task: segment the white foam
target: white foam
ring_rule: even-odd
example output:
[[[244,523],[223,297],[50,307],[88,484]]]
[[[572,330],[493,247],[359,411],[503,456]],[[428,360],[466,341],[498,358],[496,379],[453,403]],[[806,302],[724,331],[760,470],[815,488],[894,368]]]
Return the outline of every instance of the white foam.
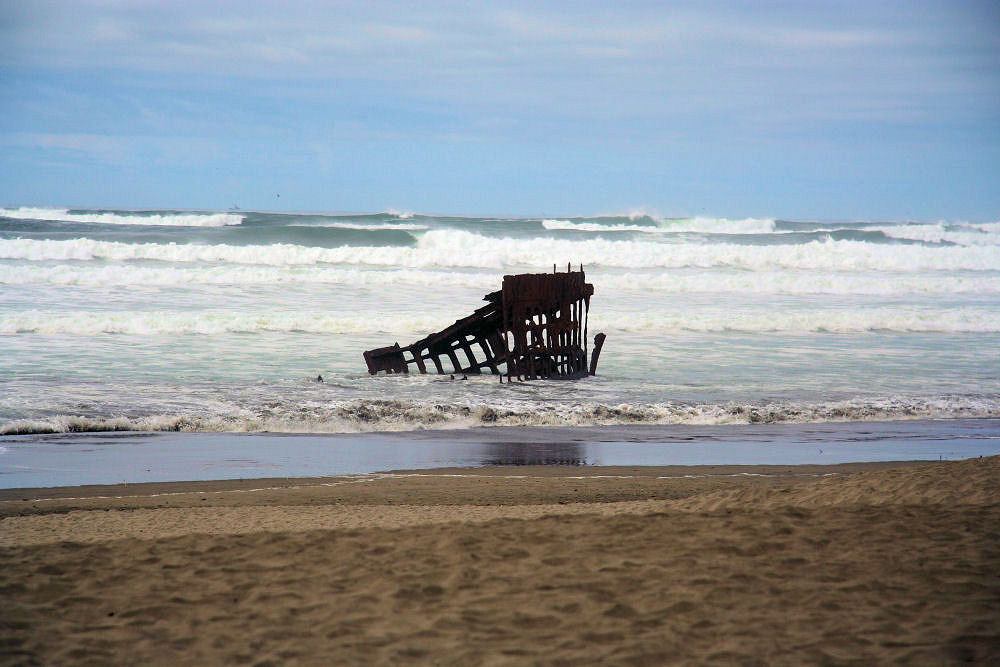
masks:
[[[248,246],[180,244],[132,244],[84,239],[62,240],[0,239],[0,258],[34,260],[155,260],[175,262],[222,262],[263,265],[307,265],[321,263],[418,268],[461,268],[550,270],[554,259],[570,258],[587,266],[640,269],[703,268],[723,267],[754,271],[784,269],[855,272],[874,271],[916,272],[925,271],[1000,271],[1000,246],[946,247],[874,244],[865,242],[828,239],[801,244],[764,246],[731,244],[660,243],[656,241],[591,239],[585,240],[495,238],[458,230],[431,230],[420,236],[415,247],[377,246],[325,248],[283,244]]]
[[[565,220],[544,219],[542,222],[543,228],[551,230],[571,230],[593,232],[611,232],[632,231],[652,233],[665,231],[653,226],[643,225],[617,224],[608,224],[588,222],[576,222]]]
[[[405,285],[421,287],[465,287],[487,291],[497,288],[496,272],[416,269],[343,268],[321,265],[311,266],[265,266],[238,264],[175,266],[156,266],[121,263],[106,264],[82,262],[74,264],[42,265],[0,265],[0,285],[56,285],[90,287],[156,286],[160,287],[213,285],[220,286],[279,285],[340,285],[346,287]],[[619,272],[606,270],[587,277],[594,282],[599,294],[606,295],[609,290],[634,290],[672,294],[720,293],[727,294],[816,294],[877,296],[935,294],[1000,294],[1000,273],[957,275],[942,272],[927,274],[887,274],[796,271],[731,271],[706,269],[693,271]]]
[[[58,285],[87,287],[136,286],[172,287],[177,286],[230,286],[297,284],[337,285],[348,287],[399,285],[466,287],[485,290],[496,289],[496,276],[492,274],[408,269],[392,270],[349,268],[338,268],[327,266],[263,266],[232,264],[184,267],[166,266],[139,266],[127,263],[103,264],[78,263],[80,264],[0,266],[0,284],[15,285]]]
[[[143,214],[135,213],[70,213],[68,209],[21,207],[14,209],[8,208],[0,209],[0,216],[13,218],[63,222],[158,226],[187,226],[214,227],[240,225],[244,219],[242,215],[223,213],[202,214],[198,213]]]
[[[738,234],[766,234],[775,232],[775,221],[771,219],[758,219],[750,218],[739,220],[733,220],[718,218],[696,218],[669,220],[656,219],[657,225],[641,225],[617,223],[605,223],[548,219],[542,221],[543,228],[553,230],[572,230],[594,232],[617,232],[628,231],[658,234],[688,232]],[[635,217],[630,216],[630,221],[650,216],[640,215]]]
[[[941,223],[922,225],[899,225],[876,227],[870,229],[883,232],[887,237],[936,243],[952,243],[965,246],[982,245],[1000,245],[1000,227],[993,229],[988,225],[948,225]]]
[[[462,428],[474,426],[570,426],[636,424],[685,424],[808,423],[953,418],[1000,418],[1000,404],[995,397],[949,397],[914,399],[888,397],[879,399],[858,399],[821,403],[790,402],[685,404],[672,402],[625,404],[579,403],[513,404],[502,406],[397,400],[330,401],[310,406],[306,411],[298,402],[283,402],[269,399],[266,416],[245,409],[236,413],[160,414],[133,418],[67,415],[0,422],[0,435],[44,433],[120,431],[299,432],[351,432]]]
[[[428,226],[416,223],[372,223],[368,224],[362,223],[336,222],[312,222],[308,223],[296,223],[288,225],[288,227],[311,227],[334,228],[361,230],[389,230],[418,231],[427,230]]]
[[[750,270],[795,269],[850,271],[998,270],[1000,266],[1000,247],[931,247],[912,245],[889,245],[829,239],[801,244],[764,246],[735,244],[665,243],[647,240],[496,239],[456,230],[432,230],[423,235],[415,248],[395,248],[387,255],[381,249],[358,249],[355,262],[380,263],[391,258],[392,263],[408,266],[463,266],[489,268],[528,267],[545,269],[552,265],[553,258],[569,257],[587,266],[634,268],[704,268],[725,267]]]
[[[173,335],[190,334],[213,335],[228,333],[269,332],[297,332],[330,334],[406,332],[412,334],[431,332],[440,329],[441,315],[373,315],[360,318],[354,313],[298,312],[289,313],[269,312],[246,313],[221,311],[128,311],[106,312],[76,311],[33,311],[0,314],[0,334],[57,334],[81,336],[94,336],[104,334],[145,335]]]
[[[320,311],[277,312],[261,311],[250,313],[223,311],[50,311],[32,310],[0,314],[0,334],[56,334],[86,336],[106,334],[147,335],[218,334],[242,332],[300,332],[320,334],[363,334],[380,333],[415,336],[439,330],[446,315],[439,313],[414,313],[371,314],[361,319],[354,313],[332,313]],[[842,310],[772,310],[694,309],[672,312],[624,312],[606,308],[590,315],[590,329],[612,332],[676,333],[687,332],[808,333],[812,332],[853,333],[876,331],[905,332],[1000,333],[1000,312],[986,309],[968,308],[924,310],[907,306]]]
[[[672,232],[691,232],[737,234],[763,234],[775,232],[775,220],[768,218],[750,218],[733,220],[721,218],[694,217],[686,219],[664,221],[661,226],[664,230]]]
[[[735,271],[705,269],[701,270],[665,270],[654,272],[599,272],[590,278],[602,295],[607,289],[684,294],[710,293],[721,294],[778,294],[799,295],[818,294],[880,296],[932,294],[1000,294],[1000,275],[977,273],[965,276],[948,273],[883,273],[865,272],[855,273],[824,271],[782,270]]]
[[[910,307],[883,307],[878,308],[854,308],[847,310],[782,310],[777,312],[767,309],[695,309],[671,312],[617,313],[612,310],[595,310],[590,317],[590,328],[596,330],[669,333],[687,331],[708,332],[787,333],[862,333],[867,332],[936,333],[1000,333],[1000,311],[976,308],[924,309]]]

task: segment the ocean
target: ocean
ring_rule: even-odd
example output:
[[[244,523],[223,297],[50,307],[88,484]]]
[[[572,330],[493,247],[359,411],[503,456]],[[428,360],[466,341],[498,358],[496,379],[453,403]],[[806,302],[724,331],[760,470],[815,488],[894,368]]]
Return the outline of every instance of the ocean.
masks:
[[[0,209],[0,435],[104,431],[290,432],[355,432],[530,425],[711,424],[862,421],[1000,416],[1000,223],[843,222],[763,219],[661,218],[646,214],[537,218],[446,217],[404,212],[350,214],[164,210],[90,210],[15,207]],[[474,311],[507,274],[550,271],[568,263],[583,267],[593,288],[588,331],[608,334],[597,375],[583,380],[501,383],[492,374],[454,380],[436,375],[369,376],[361,353],[368,348],[412,342]]]

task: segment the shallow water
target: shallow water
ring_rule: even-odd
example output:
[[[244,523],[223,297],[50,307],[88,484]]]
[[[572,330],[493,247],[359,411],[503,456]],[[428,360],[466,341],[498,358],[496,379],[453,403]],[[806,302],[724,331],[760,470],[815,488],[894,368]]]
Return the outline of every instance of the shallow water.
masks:
[[[710,426],[651,426],[568,428],[483,428],[447,431],[329,435],[156,433],[126,433],[7,436],[0,439],[0,488],[14,488],[175,481],[352,475],[387,471],[494,465],[563,465],[578,466],[820,464],[875,461],[960,459],[1000,454],[1000,420],[959,420],[865,423]]]

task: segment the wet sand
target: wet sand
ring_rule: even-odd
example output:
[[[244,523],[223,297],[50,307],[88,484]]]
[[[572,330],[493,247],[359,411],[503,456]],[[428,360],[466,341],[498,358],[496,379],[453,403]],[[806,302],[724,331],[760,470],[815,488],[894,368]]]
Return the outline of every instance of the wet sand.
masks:
[[[850,464],[838,466],[729,466],[602,468],[514,466],[307,479],[223,481],[12,490],[0,494],[0,660],[4,663],[374,663],[495,664],[604,662],[613,664],[865,662],[951,663],[1000,660],[1000,457],[953,462]]]
[[[299,433],[95,432],[0,436],[0,487],[15,488],[158,482],[266,478],[301,478],[381,472],[394,469],[421,470],[533,465],[588,466],[832,465],[840,463],[911,460],[936,461],[1000,455],[1000,420],[994,419],[917,420],[725,425],[631,424],[612,426],[530,426],[354,433]]]

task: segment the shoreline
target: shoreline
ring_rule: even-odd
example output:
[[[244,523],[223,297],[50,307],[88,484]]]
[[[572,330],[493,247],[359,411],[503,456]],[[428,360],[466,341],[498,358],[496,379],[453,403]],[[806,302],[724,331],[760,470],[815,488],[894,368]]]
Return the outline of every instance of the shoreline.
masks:
[[[505,466],[549,465],[583,470],[597,466],[623,467],[753,465],[832,465],[860,462],[952,460],[1000,454],[1000,419],[967,419],[726,426],[646,425],[567,427],[489,427],[455,430],[429,430],[340,434],[136,432],[88,433],[0,437],[0,490],[94,485],[121,486],[155,482],[269,479],[316,479],[388,472]]]
[[[139,430],[111,428],[0,434],[0,442],[36,441],[40,442],[77,437],[136,438],[170,435],[272,437],[320,437],[343,438],[378,436],[423,440],[464,439],[479,441],[505,441],[511,438],[526,441],[551,440],[553,435],[564,438],[577,434],[606,441],[661,441],[665,439],[689,440],[692,434],[718,439],[735,432],[753,431],[764,434],[786,431],[822,431],[853,427],[887,428],[892,426],[925,425],[957,423],[982,424],[1000,423],[1000,416],[979,416],[910,416],[895,418],[834,419],[795,421],[757,421],[726,423],[652,422],[639,421],[618,423],[552,424],[498,424],[478,423],[465,426],[451,425],[440,427],[415,425],[404,429],[326,431],[296,430],[200,430],[168,429]]]

